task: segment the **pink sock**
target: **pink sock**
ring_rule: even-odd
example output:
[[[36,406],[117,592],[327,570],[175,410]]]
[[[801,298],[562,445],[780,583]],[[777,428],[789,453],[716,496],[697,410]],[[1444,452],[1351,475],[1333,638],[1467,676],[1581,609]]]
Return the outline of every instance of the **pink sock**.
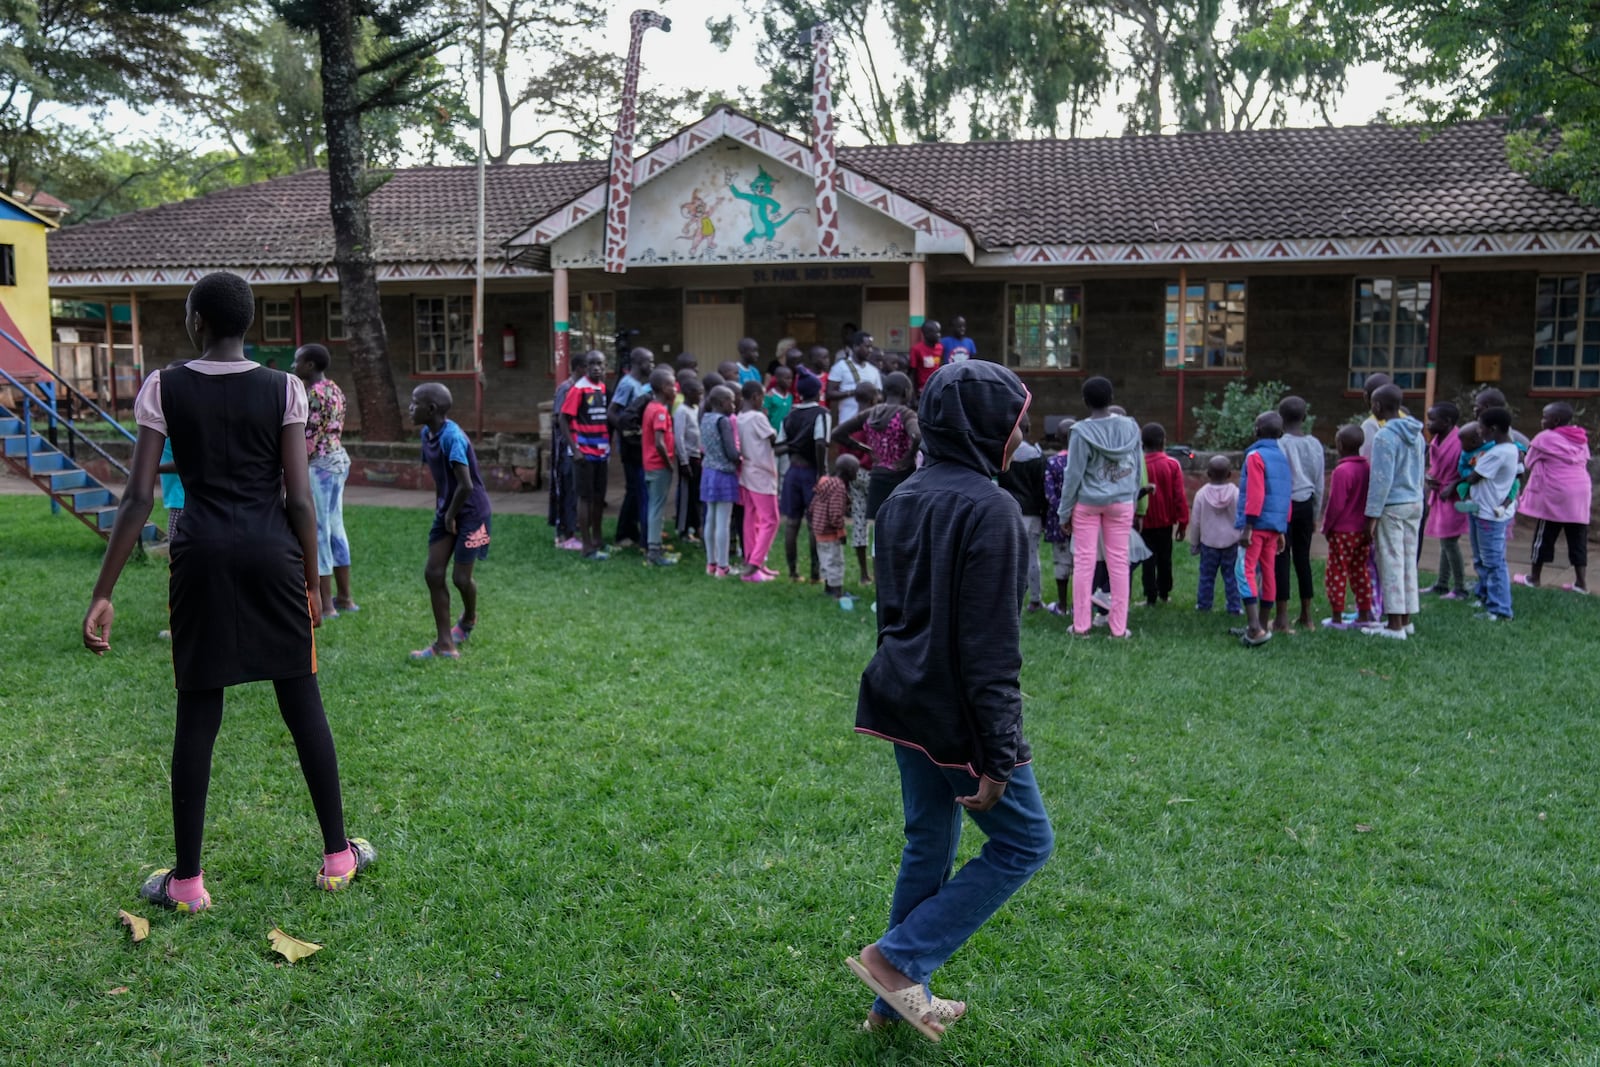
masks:
[[[324,855],[323,875],[332,878],[344,877],[350,874],[356,867],[356,859],[352,848],[348,846],[340,852]]]
[[[189,879],[170,878],[167,888],[168,895],[174,900],[188,902],[204,897],[203,872]]]

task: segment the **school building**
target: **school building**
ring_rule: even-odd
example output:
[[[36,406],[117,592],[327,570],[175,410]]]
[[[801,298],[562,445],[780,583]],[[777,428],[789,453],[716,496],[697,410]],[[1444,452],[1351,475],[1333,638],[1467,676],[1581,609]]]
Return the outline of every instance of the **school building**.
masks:
[[[0,191],[0,369],[19,381],[32,382],[40,373],[28,354],[37,353],[46,361],[50,359],[51,323],[47,265],[47,236],[57,228],[59,217],[45,205],[31,204],[20,195],[9,196]],[[0,391],[9,383],[0,378]]]
[[[1359,405],[1357,386],[1370,371],[1388,371],[1420,405],[1435,363],[1434,396],[1455,399],[1475,383],[1498,383],[1530,429],[1545,398],[1600,396],[1600,209],[1533,185],[1508,165],[1503,127],[1489,120],[1431,132],[1392,126],[1247,131],[1097,139],[840,147],[836,246],[823,255],[813,147],[723,106],[637,158],[623,273],[605,271],[607,163],[603,161],[497,166],[487,170],[486,428],[535,434],[539,404],[552,396],[563,333],[574,351],[611,348],[616,330],[630,329],[663,360],[689,350],[710,370],[748,334],[770,355],[781,338],[839,346],[845,323],[862,324],[885,350],[906,350],[921,319],[964,316],[981,356],[1014,367],[1032,389],[1039,414],[1076,413],[1084,376],[1108,375],[1133,415],[1165,422],[1174,441],[1202,395],[1238,378],[1282,380],[1307,398],[1327,434]],[[209,270],[231,269],[251,280],[261,301],[251,340],[255,356],[285,368],[296,344],[322,340],[336,353],[332,375],[347,381],[325,173],[313,171],[61,230],[49,243],[50,283],[61,336],[94,328],[81,309],[101,307],[101,332],[151,368],[188,353],[180,306],[191,282]],[[419,381],[459,382],[457,415],[470,424],[476,188],[473,166],[401,169],[371,195],[372,217],[390,359],[402,398]]]

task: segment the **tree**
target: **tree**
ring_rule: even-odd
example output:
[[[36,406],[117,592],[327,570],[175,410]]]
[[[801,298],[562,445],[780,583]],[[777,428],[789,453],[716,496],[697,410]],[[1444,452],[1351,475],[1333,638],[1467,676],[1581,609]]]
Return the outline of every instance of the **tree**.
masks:
[[[212,40],[217,16],[232,0],[0,0],[0,181],[8,192],[23,182],[37,183],[36,162],[65,127],[51,112],[60,107],[102,110],[118,102],[138,108],[161,102],[183,107],[193,100],[196,83],[204,79],[211,66],[207,44]]]
[[[291,27],[316,34],[319,45],[323,119],[326,135],[331,218],[335,237],[335,253],[353,377],[365,438],[377,440],[403,439],[392,371],[387,354],[367,198],[373,187],[368,175],[363,116],[413,105],[427,98],[438,82],[429,78],[431,55],[456,29],[450,24],[420,25],[420,2],[411,0],[273,0],[277,11]],[[359,42],[367,32],[376,45],[366,62],[358,62]]]
[[[1404,0],[1397,3],[1363,5],[1361,10],[1379,24],[1387,67],[1402,77],[1402,87],[1426,119],[1441,124],[1489,115],[1504,115],[1512,131],[1507,150],[1512,163],[1542,185],[1570,193],[1588,203],[1600,203],[1600,5],[1593,1],[1540,5],[1505,0]]]

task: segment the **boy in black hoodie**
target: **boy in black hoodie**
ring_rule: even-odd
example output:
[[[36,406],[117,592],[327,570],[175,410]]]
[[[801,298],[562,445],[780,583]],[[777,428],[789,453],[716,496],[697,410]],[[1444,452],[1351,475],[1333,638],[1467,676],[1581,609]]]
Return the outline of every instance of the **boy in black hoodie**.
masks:
[[[878,650],[862,677],[855,730],[894,742],[905,809],[906,840],[886,935],[846,962],[878,996],[865,1025],[874,1030],[899,1016],[934,1041],[966,1005],[933,997],[926,986],[933,972],[1048,860],[1054,837],[1035,782],[1022,726],[1020,615],[1027,573],[1027,537],[1018,504],[992,480],[1008,466],[1023,437],[1019,424],[1031,398],[1015,374],[995,363],[970,361],[945,367],[931,379],[919,405],[925,463],[882,506],[877,515]],[[989,841],[951,878],[965,808]]]

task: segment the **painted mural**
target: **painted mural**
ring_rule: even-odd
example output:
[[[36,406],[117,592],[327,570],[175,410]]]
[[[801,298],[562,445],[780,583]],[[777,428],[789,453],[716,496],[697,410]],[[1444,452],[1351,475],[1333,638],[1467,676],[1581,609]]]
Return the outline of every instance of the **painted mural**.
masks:
[[[841,210],[841,248],[837,257],[822,257],[818,251],[811,176],[730,139],[721,139],[636,187],[631,215],[627,262],[639,266],[683,264],[742,264],[850,260],[902,261],[915,257],[915,233],[902,223],[846,197]],[[579,268],[599,266],[603,261],[603,220],[594,216],[554,241],[551,247],[552,265]]]

